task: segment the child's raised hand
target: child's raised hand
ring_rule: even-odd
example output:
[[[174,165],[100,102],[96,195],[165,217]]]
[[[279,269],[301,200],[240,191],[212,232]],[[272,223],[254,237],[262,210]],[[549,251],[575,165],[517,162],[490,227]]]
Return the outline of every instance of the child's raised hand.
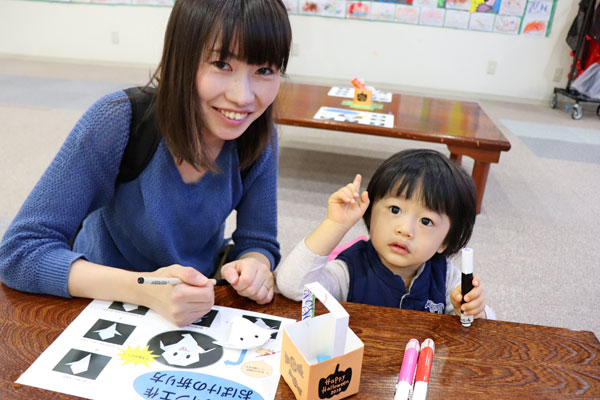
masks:
[[[459,285],[451,291],[450,296],[454,309],[457,315],[460,315],[461,309],[463,310],[464,314],[474,316],[474,318],[486,318],[485,309],[485,299],[483,287],[479,276],[474,276],[473,281],[473,289],[465,295],[465,299],[466,303],[461,306],[462,295],[461,292],[461,285]]]
[[[361,175],[357,174],[353,182],[341,188],[330,196],[328,202],[328,219],[334,222],[345,226],[349,228],[358,222],[366,210],[369,204],[368,192],[364,191],[359,196],[360,187],[362,179]]]

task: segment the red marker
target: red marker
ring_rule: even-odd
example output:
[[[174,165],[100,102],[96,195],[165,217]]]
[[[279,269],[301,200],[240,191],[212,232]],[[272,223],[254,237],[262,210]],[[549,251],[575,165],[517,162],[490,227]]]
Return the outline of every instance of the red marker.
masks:
[[[422,343],[420,352],[415,376],[415,380],[412,398],[412,400],[425,400],[426,398],[428,384],[433,361],[434,351],[435,346],[433,340],[428,338]]]

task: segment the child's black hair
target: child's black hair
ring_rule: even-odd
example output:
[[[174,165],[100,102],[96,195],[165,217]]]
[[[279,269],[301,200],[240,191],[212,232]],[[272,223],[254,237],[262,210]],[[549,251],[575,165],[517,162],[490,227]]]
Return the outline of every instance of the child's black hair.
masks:
[[[375,202],[389,195],[400,196],[410,199],[414,196],[420,196],[417,200],[433,211],[447,215],[450,222],[450,227],[444,242],[446,248],[442,254],[448,257],[455,254],[468,243],[471,236],[476,216],[476,189],[470,176],[456,163],[437,151],[426,149],[413,149],[402,151],[393,155],[382,163],[376,170],[367,187],[370,203],[363,217],[366,227],[370,229],[371,210]]]

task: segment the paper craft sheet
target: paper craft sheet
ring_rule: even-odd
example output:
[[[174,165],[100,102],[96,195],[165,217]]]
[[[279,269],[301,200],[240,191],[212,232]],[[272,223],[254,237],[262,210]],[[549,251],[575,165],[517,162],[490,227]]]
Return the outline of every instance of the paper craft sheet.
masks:
[[[274,399],[280,376],[281,329],[296,320],[215,305],[201,320],[182,328],[177,327],[146,307],[117,302],[94,300],[82,312],[19,378],[17,383],[91,399],[242,399],[251,400]],[[240,350],[219,346],[213,342],[228,342],[231,329],[236,318],[242,317],[271,332],[266,342],[257,348]]]
[[[359,111],[347,109],[343,109],[328,107],[321,107],[313,117],[314,119],[323,120],[333,120],[341,122],[345,122],[356,123],[366,125],[377,126],[389,128],[393,128],[394,124],[394,115],[392,114],[375,113],[363,111]]]

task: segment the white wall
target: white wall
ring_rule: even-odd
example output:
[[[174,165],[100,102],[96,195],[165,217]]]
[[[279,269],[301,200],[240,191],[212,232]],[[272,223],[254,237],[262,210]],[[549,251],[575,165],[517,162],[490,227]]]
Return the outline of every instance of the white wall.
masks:
[[[565,87],[570,63],[569,49],[565,42],[566,33],[577,12],[577,2],[573,0],[558,0],[551,35],[546,39],[390,23],[346,20],[291,15],[296,55],[291,58],[287,74],[305,79],[347,81],[356,75],[377,86],[471,93],[488,97],[519,98],[525,100],[548,101],[554,86]],[[156,64],[160,57],[163,36],[170,9],[164,7],[122,6],[52,3],[16,0],[0,0],[0,54],[124,63]],[[561,82],[552,82],[556,67],[564,71]],[[489,61],[497,62],[495,74],[487,74]],[[117,36],[118,44],[113,43]]]

